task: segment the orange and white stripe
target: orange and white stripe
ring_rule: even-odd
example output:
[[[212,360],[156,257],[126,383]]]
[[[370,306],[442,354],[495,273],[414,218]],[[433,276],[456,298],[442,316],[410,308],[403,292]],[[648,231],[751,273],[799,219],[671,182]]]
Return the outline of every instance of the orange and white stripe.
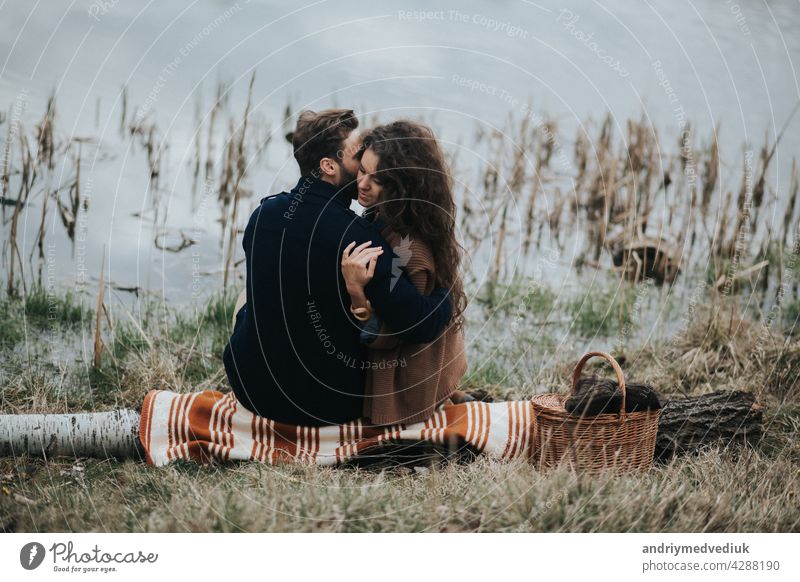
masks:
[[[170,391],[151,390],[144,399],[140,428],[140,439],[147,453],[147,462],[154,466],[162,466],[179,459],[190,459],[200,462],[238,460],[250,460],[274,465],[279,462],[326,465],[337,465],[388,441],[413,442],[427,441],[439,444],[462,442],[470,444],[477,451],[498,459],[512,459],[531,454],[534,417],[530,401],[488,403],[475,401],[441,408],[425,421],[407,425],[375,426],[358,419],[336,426],[317,427],[288,425],[254,415],[238,403],[233,395],[210,390],[191,394],[178,394]]]

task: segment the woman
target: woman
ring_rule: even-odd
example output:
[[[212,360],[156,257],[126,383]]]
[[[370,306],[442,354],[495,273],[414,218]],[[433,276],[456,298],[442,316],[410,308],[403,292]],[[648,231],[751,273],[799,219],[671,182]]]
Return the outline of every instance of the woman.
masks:
[[[366,324],[361,339],[369,346],[363,415],[375,424],[407,424],[423,420],[431,416],[439,404],[446,401],[461,402],[472,399],[457,388],[467,369],[464,347],[463,323],[466,298],[459,272],[463,249],[455,238],[455,206],[450,175],[442,152],[431,130],[423,124],[402,120],[374,128],[364,137],[357,180],[359,203],[366,208],[365,216],[374,221],[413,283],[421,293],[428,294],[436,287],[450,288],[453,304],[452,323],[439,338],[428,344],[404,344],[391,335],[391,331],[379,323],[379,314],[373,314],[364,294],[364,287],[371,279],[380,250],[351,244],[344,250],[342,268],[354,315]]]

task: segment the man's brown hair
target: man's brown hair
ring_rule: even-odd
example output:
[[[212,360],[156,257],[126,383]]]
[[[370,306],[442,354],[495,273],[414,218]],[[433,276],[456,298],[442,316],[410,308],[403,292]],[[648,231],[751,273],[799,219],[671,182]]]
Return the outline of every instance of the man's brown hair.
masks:
[[[341,152],[343,142],[358,125],[358,120],[351,109],[328,109],[317,112],[306,110],[302,111],[299,115],[295,129],[291,136],[294,154],[302,175],[308,175],[319,169],[320,160],[326,157],[331,158],[341,163]]]

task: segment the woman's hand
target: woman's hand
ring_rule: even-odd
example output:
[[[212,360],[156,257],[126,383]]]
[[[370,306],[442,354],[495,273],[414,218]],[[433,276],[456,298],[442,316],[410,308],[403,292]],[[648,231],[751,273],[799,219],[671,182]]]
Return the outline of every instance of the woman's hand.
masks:
[[[366,298],[364,294],[364,287],[373,278],[376,263],[378,258],[383,252],[382,247],[370,247],[371,240],[356,246],[354,241],[345,248],[342,257],[342,273],[354,307],[364,307],[366,303]]]

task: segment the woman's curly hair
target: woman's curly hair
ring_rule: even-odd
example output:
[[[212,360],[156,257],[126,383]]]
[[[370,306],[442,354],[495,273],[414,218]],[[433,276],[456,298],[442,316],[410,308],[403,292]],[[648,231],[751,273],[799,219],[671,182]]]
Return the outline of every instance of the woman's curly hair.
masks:
[[[407,120],[399,120],[370,129],[363,138],[363,145],[358,158],[369,148],[378,158],[377,170],[374,177],[382,187],[381,196],[374,208],[378,216],[394,231],[403,236],[415,237],[425,242],[432,252],[436,270],[436,285],[450,290],[453,306],[453,318],[457,327],[463,325],[467,300],[459,270],[464,250],[456,238],[455,203],[452,188],[452,179],[443,154],[432,130],[423,124]]]

